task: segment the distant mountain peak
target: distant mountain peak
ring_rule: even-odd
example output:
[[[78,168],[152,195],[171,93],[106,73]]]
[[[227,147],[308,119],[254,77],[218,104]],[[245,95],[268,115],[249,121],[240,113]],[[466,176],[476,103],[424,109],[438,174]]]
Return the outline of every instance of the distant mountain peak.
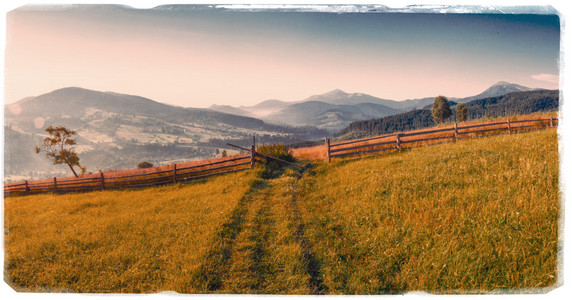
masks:
[[[349,94],[339,89],[336,89],[322,94],[314,95],[304,100],[305,101],[322,101],[323,99],[334,100],[338,100],[347,98],[351,96],[351,94]]]
[[[493,88],[504,87],[509,87],[513,89],[517,89],[525,91],[528,90],[532,90],[531,88],[514,83],[509,82],[505,81],[498,81],[490,87],[489,88],[489,89]]]
[[[57,93],[74,92],[95,92],[99,93],[99,91],[91,90],[85,88],[73,86],[69,87],[66,87],[54,90],[48,94],[53,93]]]
[[[498,89],[505,89],[513,91],[527,91],[532,90],[531,88],[527,87],[517,84],[504,81],[499,81],[487,89],[485,92],[488,91]]]
[[[88,90],[86,89],[81,87],[71,86],[69,87],[65,87],[54,90],[52,92],[60,91],[71,90]]]
[[[336,97],[346,97],[351,95],[339,89],[336,89],[320,95],[316,95],[319,97],[329,97],[327,98]]]
[[[534,89],[528,87],[517,84],[504,81],[499,81],[494,84],[481,93],[477,95],[460,99],[460,102],[466,102],[474,100],[483,98],[500,96],[508,93],[515,92],[530,91]]]
[[[347,95],[349,94],[345,92],[340,89],[335,89],[331,91],[321,95],[327,96],[332,95]]]

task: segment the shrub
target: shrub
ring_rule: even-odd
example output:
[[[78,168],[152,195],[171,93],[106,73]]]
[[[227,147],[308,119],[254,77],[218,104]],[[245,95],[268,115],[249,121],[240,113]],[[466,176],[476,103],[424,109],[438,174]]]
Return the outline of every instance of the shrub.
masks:
[[[286,161],[291,162],[295,162],[295,159],[291,153],[284,144],[271,144],[269,145],[264,145],[258,146],[256,151],[259,153],[274,157]],[[266,158],[267,162],[263,171],[261,177],[265,179],[276,178],[280,176],[284,171],[283,167],[287,164],[282,162]]]
[[[290,151],[285,145],[281,144],[271,144],[269,145],[261,145],[257,147],[256,151],[262,154],[263,154],[275,157],[286,161],[293,162],[295,161],[295,159],[291,153]]]
[[[153,164],[149,162],[145,161],[138,163],[137,166],[138,169],[150,168],[153,167]]]

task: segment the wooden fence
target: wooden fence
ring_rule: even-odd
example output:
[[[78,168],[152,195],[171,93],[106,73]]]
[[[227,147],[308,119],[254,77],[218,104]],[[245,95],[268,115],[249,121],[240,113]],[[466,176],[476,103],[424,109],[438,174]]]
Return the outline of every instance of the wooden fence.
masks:
[[[52,180],[34,181],[27,181],[19,183],[9,184],[4,185],[4,196],[17,195],[28,195],[52,192],[59,194],[77,192],[87,192],[101,190],[108,190],[130,188],[135,188],[164,185],[201,179],[222,174],[241,171],[253,168],[256,161],[254,147],[251,147],[252,150],[250,155],[244,155],[209,163],[184,167],[178,167],[175,163],[171,169],[163,170],[157,172],[136,174],[117,177],[107,176],[102,172],[96,177],[81,178],[62,180],[58,180],[55,176]]]
[[[4,196],[27,195],[52,192],[60,194],[65,193],[134,188],[164,185],[201,179],[222,174],[241,171],[253,168],[256,162],[256,157],[276,160],[305,168],[301,165],[288,162],[256,152],[254,144],[248,149],[230,144],[229,145],[250,152],[249,154],[208,163],[179,168],[175,163],[172,168],[150,173],[145,173],[122,176],[105,176],[104,172],[100,172],[99,176],[92,177],[58,180],[55,176],[53,180],[29,181],[4,185]],[[336,143],[332,143],[326,137],[327,161],[336,158],[388,151],[421,146],[437,142],[439,143],[478,136],[506,133],[512,133],[527,130],[557,126],[558,118],[552,118],[513,121],[485,123],[461,126],[455,123],[452,127],[401,133],[388,134],[369,138]]]
[[[406,148],[418,147],[423,145],[453,141],[460,139],[471,138],[479,136],[500,134],[505,133],[509,134],[521,131],[557,126],[558,118],[551,117],[547,118],[524,120],[508,120],[501,122],[481,123],[472,125],[460,126],[456,123],[451,127],[402,133],[395,133],[345,142],[333,143],[326,137],[325,142],[327,154],[326,158],[329,163],[333,158],[337,158],[396,150]]]

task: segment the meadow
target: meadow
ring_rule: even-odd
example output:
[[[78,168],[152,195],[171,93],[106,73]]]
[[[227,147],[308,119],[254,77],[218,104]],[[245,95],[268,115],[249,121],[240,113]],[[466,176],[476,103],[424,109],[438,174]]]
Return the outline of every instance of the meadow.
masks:
[[[558,152],[556,130],[551,130],[467,140],[454,143],[414,149],[375,159],[368,159],[325,166],[317,170],[318,176],[309,176],[302,179],[302,190],[307,191],[299,199],[308,240],[313,244],[322,269],[324,285],[333,294],[396,293],[407,291],[424,291],[436,293],[476,293],[509,289],[523,291],[554,286],[557,274],[558,232],[560,210]]]
[[[453,143],[403,150],[382,156],[351,161],[317,162],[310,171],[289,170],[270,178],[263,177],[263,165],[241,173],[224,175],[199,182],[146,189],[61,195],[41,195],[5,198],[5,279],[17,291],[142,293],[168,290],[184,293],[340,294],[384,294],[424,291],[433,293],[541,292],[558,286],[558,239],[560,208],[557,129],[547,130],[458,141]]]
[[[199,263],[211,240],[245,193],[253,176],[235,174],[192,185],[177,185],[128,191],[108,191],[62,195],[38,195],[5,199],[5,267],[8,273],[7,279],[16,290],[51,292],[142,292],[177,289]]]

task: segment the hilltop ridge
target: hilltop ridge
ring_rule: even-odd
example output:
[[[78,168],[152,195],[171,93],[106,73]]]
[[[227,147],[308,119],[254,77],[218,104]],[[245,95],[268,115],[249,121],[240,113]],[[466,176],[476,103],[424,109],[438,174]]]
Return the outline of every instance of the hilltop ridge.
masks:
[[[411,99],[399,101],[381,98],[363,93],[348,93],[340,89],[335,89],[322,94],[313,95],[302,100],[288,102],[274,99],[264,101],[252,106],[241,106],[237,107],[212,105],[210,109],[225,112],[231,112],[245,116],[256,116],[268,123],[285,125],[312,126],[335,132],[342,130],[352,122],[389,116],[410,111],[416,109],[421,109],[432,104],[437,95],[416,99]],[[477,95],[462,98],[448,97],[450,100],[461,103],[483,98],[500,96],[511,92],[530,91],[535,89],[504,81],[499,81]]]
[[[62,168],[54,167],[33,152],[33,148],[40,142],[44,135],[43,128],[52,125],[63,125],[78,131],[78,151],[83,162],[91,170],[102,170],[131,168],[141,161],[146,160],[158,164],[168,164],[183,160],[211,158],[221,153],[227,142],[249,145],[253,135],[262,143],[278,143],[291,144],[317,140],[337,132],[344,132],[355,123],[382,117],[389,118],[397,131],[403,129],[398,119],[419,113],[421,108],[433,102],[433,98],[402,101],[387,100],[360,93],[347,93],[338,89],[324,94],[311,96],[301,101],[289,102],[273,99],[248,107],[219,106],[214,109],[186,108],[169,105],[144,97],[113,92],[102,92],[76,87],[67,87],[34,97],[29,97],[5,106],[5,133],[7,140],[20,142],[6,144],[5,161],[5,175],[15,180],[58,175],[67,172]],[[519,90],[527,88],[501,82],[488,89],[486,93],[498,93],[513,89]],[[539,102],[555,100],[551,97],[538,99],[537,106],[545,105],[544,109],[553,109],[554,105]],[[487,107],[502,107],[508,113],[507,105],[488,101]],[[418,110],[402,113],[412,107]],[[460,103],[467,99],[454,99]],[[426,121],[430,123],[430,117],[425,117]]]

